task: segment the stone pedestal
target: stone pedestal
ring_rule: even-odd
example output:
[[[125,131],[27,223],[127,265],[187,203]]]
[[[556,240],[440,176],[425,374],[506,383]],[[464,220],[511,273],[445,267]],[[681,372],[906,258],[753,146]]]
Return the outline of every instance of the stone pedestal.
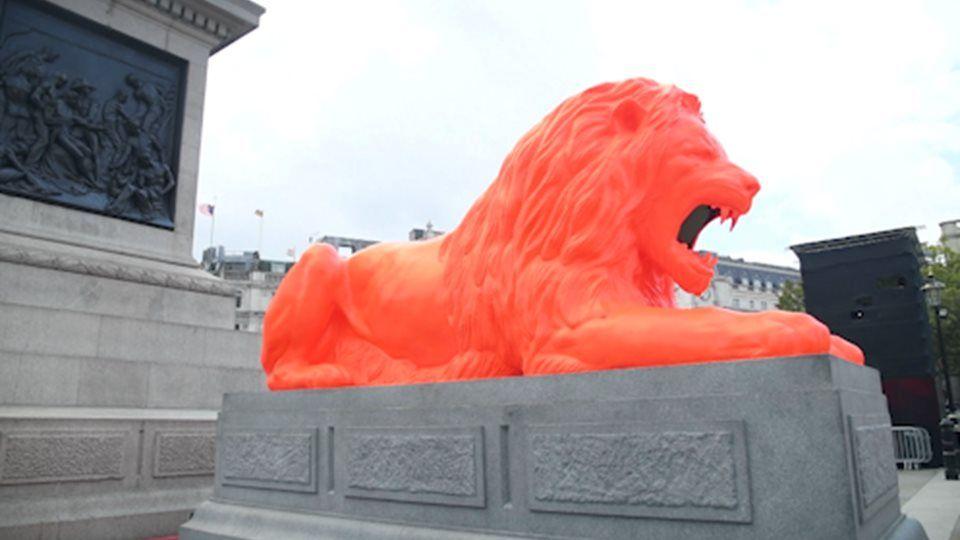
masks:
[[[262,8],[246,0],[0,0],[0,66],[4,95],[0,139],[0,538],[132,538],[171,533],[209,493],[212,480],[215,417],[224,391],[258,391],[265,387],[258,364],[259,335],[234,332],[234,290],[201,270],[191,255],[202,115],[208,56],[256,27]]]
[[[214,494],[181,529],[181,539],[324,538],[628,538],[743,539],[926,538],[921,525],[901,514],[889,419],[877,372],[828,357],[802,357],[679,367],[410,386],[227,395],[218,425],[216,482]]]

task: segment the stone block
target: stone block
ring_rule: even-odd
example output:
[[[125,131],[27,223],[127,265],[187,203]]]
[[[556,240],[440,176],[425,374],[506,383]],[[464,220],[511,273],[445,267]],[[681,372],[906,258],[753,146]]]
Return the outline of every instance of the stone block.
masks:
[[[145,407],[147,402],[149,375],[149,364],[102,359],[81,359],[76,361],[78,372],[78,390],[76,404],[80,406],[123,407]]]
[[[148,407],[175,408],[191,407],[215,409],[219,408],[224,393],[234,388],[265,389],[265,384],[259,384],[263,379],[262,371],[255,369],[244,370],[214,367],[201,367],[182,365],[151,364],[147,403]]]
[[[100,317],[94,315],[26,306],[5,304],[0,311],[0,349],[11,352],[71,356],[97,356],[97,340],[90,337],[100,335]]]
[[[227,329],[233,329],[235,317],[233,310],[234,300],[232,296],[209,294],[199,292],[73,272],[67,272],[25,264],[0,262],[0,275],[4,277],[5,286],[0,288],[0,304],[15,304],[85,313]]]
[[[20,365],[20,353],[0,350],[0,405],[10,404],[14,403],[14,396],[18,382],[18,377]]]
[[[889,418],[876,371],[824,356],[817,356],[554,376],[509,378],[455,383],[227,395],[219,421],[214,499],[203,504],[181,529],[181,539],[258,538],[265,529],[274,537],[385,538],[687,538],[692,539],[925,538],[922,527],[900,513]]]
[[[13,396],[12,403],[27,405],[76,405],[78,397],[78,388],[79,365],[75,359],[56,356],[50,356],[22,353],[19,358],[19,366],[15,376],[16,386]]]
[[[104,357],[125,359],[133,361],[180,364],[193,357],[202,358],[204,351],[203,345],[204,329],[196,326],[182,325],[163,325],[147,321],[104,316],[98,354]]]

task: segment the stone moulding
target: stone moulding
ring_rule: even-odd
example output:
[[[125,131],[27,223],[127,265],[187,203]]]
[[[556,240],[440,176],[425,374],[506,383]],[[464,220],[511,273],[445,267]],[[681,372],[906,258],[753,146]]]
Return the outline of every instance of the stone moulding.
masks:
[[[233,286],[212,278],[195,278],[164,271],[78,257],[42,250],[0,245],[0,261],[74,273],[197,292],[222,296],[234,296],[236,292]]]
[[[231,13],[223,12],[215,13],[212,8],[224,6],[225,2],[199,2],[195,0],[137,0],[142,4],[152,7],[214,38],[218,42],[211,52],[215,53],[254,29],[257,25],[257,21],[264,9],[251,2],[234,2]]]

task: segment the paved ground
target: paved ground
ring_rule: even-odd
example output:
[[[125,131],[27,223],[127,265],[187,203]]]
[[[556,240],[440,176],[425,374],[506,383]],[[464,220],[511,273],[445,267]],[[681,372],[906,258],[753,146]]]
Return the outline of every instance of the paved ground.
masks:
[[[900,498],[904,513],[920,521],[927,533],[930,540],[960,540],[960,481],[947,481],[944,477],[943,469],[930,469],[917,471],[899,471]]]

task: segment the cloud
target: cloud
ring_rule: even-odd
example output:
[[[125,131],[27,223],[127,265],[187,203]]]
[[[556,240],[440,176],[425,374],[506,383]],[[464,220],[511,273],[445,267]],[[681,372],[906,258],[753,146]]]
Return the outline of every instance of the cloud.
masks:
[[[431,220],[441,229],[451,229],[495,175],[502,160],[518,138],[564,97],[603,80],[646,75],[700,94],[707,122],[732,158],[760,178],[763,188],[751,212],[732,235],[709,226],[700,245],[723,253],[775,263],[789,261],[788,244],[909,225],[925,225],[921,238],[934,240],[938,222],[960,216],[960,46],[954,37],[960,6],[955,3],[814,2],[789,0],[777,2],[267,2],[261,28],[216,55],[210,62],[200,174],[200,199],[218,201],[217,241],[232,249],[254,249],[258,240],[254,208],[265,209],[264,253],[278,257],[314,233],[401,240],[409,229]],[[207,222],[198,225],[196,251],[208,242]]]

